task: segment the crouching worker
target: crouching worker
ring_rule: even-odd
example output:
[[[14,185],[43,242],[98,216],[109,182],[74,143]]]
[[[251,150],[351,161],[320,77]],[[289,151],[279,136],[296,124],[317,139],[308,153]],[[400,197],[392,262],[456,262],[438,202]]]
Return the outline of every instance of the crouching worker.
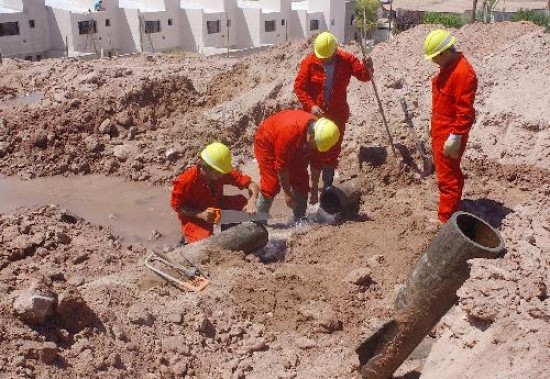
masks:
[[[246,211],[251,213],[256,212],[256,203],[259,191],[259,187],[251,178],[232,166],[232,157],[229,148],[223,144],[215,142],[209,145],[200,152],[200,161],[195,165],[187,169],[173,181],[173,187],[171,197],[171,206],[176,211],[181,224],[182,240],[179,244],[192,243],[213,235],[213,227],[217,217],[216,212],[212,208]],[[249,189],[249,199],[242,195],[224,196],[223,191],[223,185],[231,185],[241,189]]]
[[[256,134],[254,144],[254,151],[259,167],[261,192],[258,198],[257,206],[258,212],[269,213],[274,197],[283,189],[286,205],[293,210],[294,220],[298,221],[306,215],[308,194],[310,189],[308,168],[312,151],[326,152],[338,142],[340,135],[339,130],[335,123],[326,118],[318,118],[310,113],[300,110],[286,110],[268,117],[259,127]]]

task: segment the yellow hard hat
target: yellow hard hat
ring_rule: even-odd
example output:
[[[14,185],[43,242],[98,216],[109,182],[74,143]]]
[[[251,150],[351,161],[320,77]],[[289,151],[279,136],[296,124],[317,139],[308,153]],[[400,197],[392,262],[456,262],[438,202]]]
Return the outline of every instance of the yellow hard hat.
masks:
[[[317,148],[320,152],[326,152],[336,144],[340,136],[340,132],[338,126],[332,121],[326,118],[320,118],[315,122],[314,127],[314,137]]]
[[[200,154],[200,156],[204,162],[217,171],[223,174],[230,173],[233,169],[232,162],[232,158],[230,150],[227,146],[219,142],[215,142],[205,147]]]
[[[335,52],[337,48],[337,41],[334,35],[328,32],[321,32],[316,38],[314,44],[314,51],[317,58],[324,59],[330,58]]]
[[[438,55],[449,48],[455,43],[455,38],[447,31],[439,29],[429,33],[424,43],[425,55],[425,59],[431,59]]]

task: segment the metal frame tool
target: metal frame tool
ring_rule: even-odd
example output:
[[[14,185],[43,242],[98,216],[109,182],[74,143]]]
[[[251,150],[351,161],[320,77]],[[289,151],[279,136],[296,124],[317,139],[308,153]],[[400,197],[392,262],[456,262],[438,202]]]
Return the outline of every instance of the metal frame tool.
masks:
[[[204,290],[210,283],[205,274],[201,270],[186,259],[190,267],[191,268],[185,267],[173,261],[164,253],[154,251],[144,260],[144,265],[149,269],[164,279],[176,285],[185,289],[198,292]],[[154,265],[154,262],[158,262],[174,271],[181,276],[181,279]]]

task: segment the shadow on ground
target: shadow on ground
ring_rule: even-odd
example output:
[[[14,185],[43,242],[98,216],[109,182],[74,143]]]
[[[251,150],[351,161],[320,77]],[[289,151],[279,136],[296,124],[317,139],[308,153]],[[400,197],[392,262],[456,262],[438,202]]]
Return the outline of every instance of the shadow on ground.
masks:
[[[507,215],[513,211],[512,209],[507,207],[501,202],[486,198],[476,199],[477,200],[467,199],[462,199],[460,210],[471,213],[481,218],[493,227],[498,229],[502,226],[502,222]]]

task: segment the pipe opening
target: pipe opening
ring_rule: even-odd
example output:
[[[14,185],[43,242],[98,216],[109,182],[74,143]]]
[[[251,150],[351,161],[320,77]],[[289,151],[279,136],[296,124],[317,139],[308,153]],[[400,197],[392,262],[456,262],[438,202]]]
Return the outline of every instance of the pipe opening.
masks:
[[[502,242],[499,236],[492,227],[484,222],[480,219],[470,214],[463,213],[456,216],[456,223],[461,232],[473,242],[484,247],[493,249],[501,246]]]
[[[342,197],[337,188],[333,187],[328,187],[321,193],[320,200],[320,206],[323,210],[329,214],[335,214],[342,211],[344,205],[342,201]]]

